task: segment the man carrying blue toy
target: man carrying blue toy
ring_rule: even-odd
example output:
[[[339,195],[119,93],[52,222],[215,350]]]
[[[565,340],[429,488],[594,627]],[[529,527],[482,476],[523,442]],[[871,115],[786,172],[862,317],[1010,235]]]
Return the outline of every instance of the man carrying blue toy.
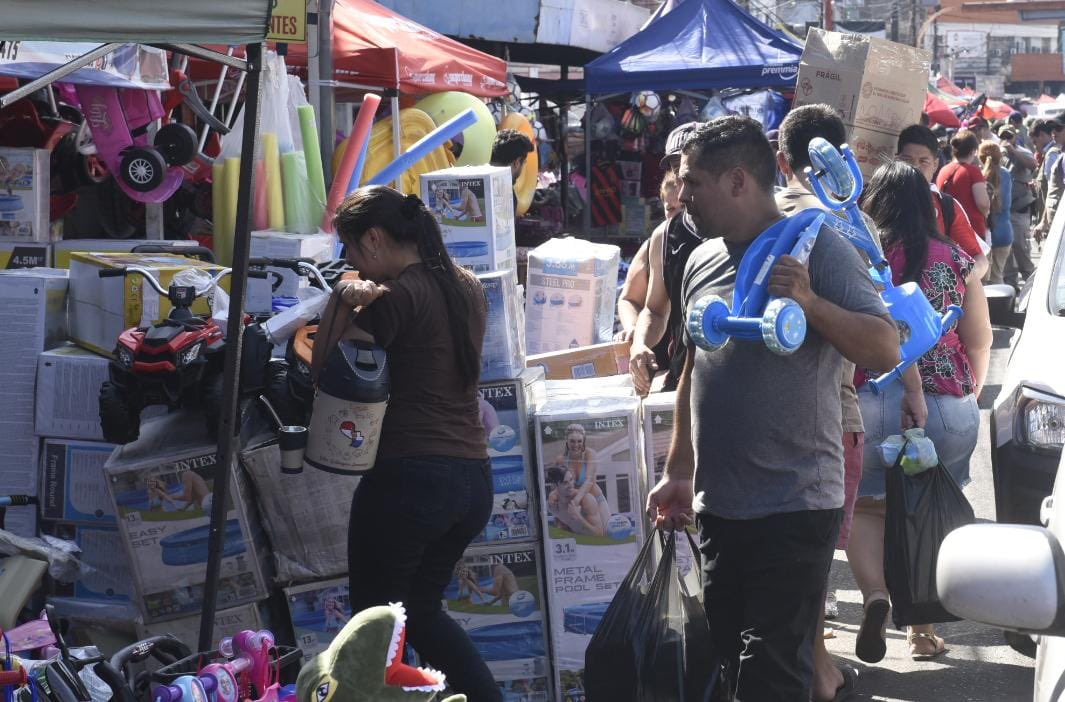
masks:
[[[688,352],[678,388],[674,432],[665,474],[648,499],[649,516],[671,527],[698,520],[706,606],[715,644],[726,663],[726,677],[738,701],[808,700],[811,694],[813,643],[823,605],[824,587],[842,517],[844,475],[839,382],[844,360],[885,371],[899,362],[899,337],[855,248],[828,228],[821,228],[807,265],[784,255],[769,270],[768,294],[792,299],[803,311],[809,330],[802,345],[788,356],[772,352],[763,342],[737,338],[709,351],[686,339]],[[684,148],[680,168],[682,202],[700,234],[709,240],[694,251],[683,275],[682,297],[686,310],[709,294],[731,299],[742,257],[761,234],[783,220],[774,199],[775,157],[757,121],[731,115],[700,126]]]

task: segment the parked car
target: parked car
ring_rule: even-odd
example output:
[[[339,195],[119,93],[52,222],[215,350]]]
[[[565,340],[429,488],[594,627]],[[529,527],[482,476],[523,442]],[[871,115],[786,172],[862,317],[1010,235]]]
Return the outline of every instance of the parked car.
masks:
[[[983,523],[961,527],[950,533],[941,544],[936,571],[938,595],[945,608],[956,616],[1017,632],[1009,640],[1018,649],[1017,641],[1024,640],[1031,644],[1028,634],[1034,635],[1036,652],[1034,702],[1057,702],[1065,689],[1065,552],[1061,546],[1065,541],[1065,456],[1056,465],[1057,474],[1053,494],[1044,498],[1041,507],[1041,526]]]
[[[1011,354],[1001,389],[995,400],[991,417],[991,453],[997,518],[999,522],[1038,524],[1041,501],[1052,491],[1065,434],[1065,285],[1065,246],[1063,242],[1064,216],[1057,218],[1048,240],[1044,243],[1041,261],[1033,277],[1030,292],[1026,290],[1026,313],[1023,328]]]

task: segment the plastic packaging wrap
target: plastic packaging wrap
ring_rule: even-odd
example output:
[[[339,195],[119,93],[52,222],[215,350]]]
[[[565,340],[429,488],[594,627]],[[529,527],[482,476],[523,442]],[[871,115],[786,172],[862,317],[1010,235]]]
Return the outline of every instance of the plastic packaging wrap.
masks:
[[[573,238],[551,240],[535,248],[529,255],[525,310],[527,351],[531,355],[581,347],[612,340],[620,249],[615,245],[597,244]]]
[[[887,468],[898,462],[906,475],[914,475],[938,465],[938,455],[934,444],[931,439],[925,436],[924,428],[907,429],[902,435],[891,435],[876,447],[881,461]]]
[[[78,557],[80,550],[74,542],[49,536],[33,537],[22,537],[5,530],[0,530],[0,553],[9,556],[19,554],[47,562],[49,575],[58,580],[74,581],[81,575],[83,566]]]

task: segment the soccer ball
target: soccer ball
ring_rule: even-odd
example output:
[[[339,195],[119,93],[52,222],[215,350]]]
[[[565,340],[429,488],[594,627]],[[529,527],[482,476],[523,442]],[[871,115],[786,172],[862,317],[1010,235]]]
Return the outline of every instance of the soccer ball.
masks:
[[[636,94],[632,101],[633,106],[637,108],[647,119],[650,123],[658,119],[662,106],[662,99],[657,93],[650,91],[643,91]]]

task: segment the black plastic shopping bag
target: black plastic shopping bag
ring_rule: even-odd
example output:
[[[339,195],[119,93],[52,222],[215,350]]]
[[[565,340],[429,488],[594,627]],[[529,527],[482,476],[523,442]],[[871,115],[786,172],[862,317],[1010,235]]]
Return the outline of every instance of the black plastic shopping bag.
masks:
[[[887,471],[886,484],[887,497],[884,552],[884,566],[887,585],[892,604],[892,618],[897,629],[907,625],[958,621],[940,603],[936,588],[936,565],[940,546],[946,535],[956,528],[975,522],[973,509],[948,470],[942,464],[911,476],[904,473],[900,463],[904,452],[900,452],[900,459]]]
[[[671,532],[666,539],[664,550],[635,626],[635,636],[639,642],[637,676],[637,698],[641,702],[704,702],[710,699],[720,674],[720,661],[715,652],[705,611],[696,592],[690,592],[678,569],[676,561],[676,532]]]
[[[584,684],[587,702],[604,701],[637,702],[636,690],[637,644],[634,631],[638,615],[642,609],[651,580],[654,541],[657,532],[646,540],[630,570],[615,594],[585,652]]]

